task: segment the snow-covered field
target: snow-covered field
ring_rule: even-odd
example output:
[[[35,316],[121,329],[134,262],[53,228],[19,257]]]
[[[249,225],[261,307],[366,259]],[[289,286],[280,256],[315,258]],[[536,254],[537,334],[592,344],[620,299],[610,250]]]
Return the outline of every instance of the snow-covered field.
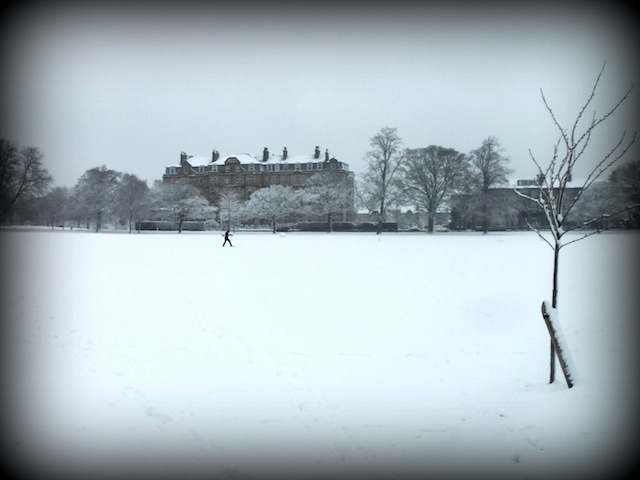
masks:
[[[552,250],[533,233],[348,234],[303,234],[235,233],[232,248],[222,248],[221,233],[100,233],[57,231],[22,232],[2,230],[3,374],[3,456],[6,466],[45,478],[142,478],[304,478],[308,476],[386,478],[614,478],[635,459],[638,424],[638,285],[640,233],[607,232],[567,247],[561,255],[559,318],[579,375],[576,386],[569,390],[558,366],[556,383],[548,384],[549,338],[539,305],[551,295]]]

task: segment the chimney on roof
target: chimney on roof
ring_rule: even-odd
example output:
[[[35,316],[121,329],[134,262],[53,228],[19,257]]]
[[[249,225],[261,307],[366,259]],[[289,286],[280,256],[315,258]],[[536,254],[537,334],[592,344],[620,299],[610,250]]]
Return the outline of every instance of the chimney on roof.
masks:
[[[315,159],[319,159],[320,155],[320,151],[319,146],[316,146],[315,148],[314,157]]]
[[[329,154],[328,149],[326,149],[325,154],[325,162],[328,162],[329,160]]]
[[[182,151],[180,154],[180,163],[182,164],[187,161],[187,157],[188,159],[186,152]]]
[[[214,162],[218,160],[220,156],[219,152],[215,149],[213,149],[212,154],[212,162]]]
[[[282,159],[285,160],[286,160],[288,156],[288,152],[286,147],[284,147],[283,152]]]
[[[265,147],[263,151],[263,154],[262,161],[265,162],[269,159],[269,152],[267,147]]]

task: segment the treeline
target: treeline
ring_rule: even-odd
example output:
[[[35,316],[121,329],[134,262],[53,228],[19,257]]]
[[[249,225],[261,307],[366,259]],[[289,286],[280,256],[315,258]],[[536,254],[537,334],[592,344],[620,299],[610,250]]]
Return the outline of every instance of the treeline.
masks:
[[[22,203],[22,207],[18,213],[21,221],[37,225],[47,225],[52,228],[61,227],[94,229],[97,233],[108,225],[131,232],[145,220],[154,220],[168,222],[175,225],[177,230],[181,233],[184,221],[191,220],[210,222],[212,226],[217,225],[215,218],[216,209],[203,197],[198,189],[186,182],[167,184],[157,181],[150,188],[144,180],[132,174],[119,172],[103,166],[86,170],[73,188],[55,187],[46,194]]]
[[[223,224],[225,228],[242,224],[269,224],[276,232],[277,222],[286,219],[297,221],[306,220],[310,217],[326,218],[329,231],[333,230],[333,221],[336,214],[352,209],[351,193],[346,180],[328,173],[311,177],[302,191],[287,186],[275,185],[257,190],[247,202],[231,191],[224,193],[217,204],[210,203],[198,188],[185,179],[169,183],[156,180],[151,187],[135,175],[115,171],[103,166],[87,170],[72,188],[60,187],[50,188],[54,180],[42,163],[43,155],[35,148],[19,150],[16,144],[1,139],[0,150],[2,157],[2,214],[0,224],[17,224],[46,225],[52,228],[61,227],[95,229],[96,233],[109,224],[130,231],[150,225],[182,231],[186,222],[198,222],[208,229],[216,228]]]
[[[0,224],[23,224],[73,227],[100,230],[107,224],[131,231],[147,222],[162,222],[181,232],[185,221],[199,222],[208,229],[241,225],[269,225],[275,233],[280,222],[322,221],[328,231],[333,231],[334,217],[353,211],[353,192],[346,181],[329,173],[313,175],[302,190],[278,184],[258,189],[247,202],[232,192],[223,193],[216,205],[212,204],[187,179],[171,183],[157,181],[150,187],[135,175],[115,171],[103,166],[87,170],[72,188],[52,187],[53,179],[42,163],[43,154],[33,147],[19,149],[13,142],[0,139]],[[421,148],[404,148],[395,128],[385,127],[371,139],[372,149],[366,154],[367,168],[356,184],[356,197],[360,205],[378,216],[377,232],[383,231],[387,210],[407,207],[426,214],[428,231],[433,232],[436,214],[445,211],[457,218],[470,218],[486,232],[499,219],[520,214],[522,201],[507,188],[510,171],[508,158],[495,137],[486,137],[481,146],[465,155],[453,149],[434,145]],[[640,204],[640,162],[636,161],[616,167],[606,180],[594,184],[583,194],[572,215],[577,222],[601,216],[603,212],[621,210],[620,206]],[[625,213],[626,225],[639,226],[640,211],[636,206]],[[622,219],[605,217],[602,221],[613,223]]]
[[[454,149],[435,145],[419,148],[405,148],[396,128],[385,127],[370,139],[371,150],[366,154],[367,169],[361,176],[357,185],[357,197],[361,205],[373,214],[377,214],[379,232],[389,209],[404,206],[427,214],[428,232],[433,232],[436,214],[445,211],[459,218],[473,218],[475,223],[486,233],[495,222],[517,218],[528,207],[510,188],[508,176],[514,172],[509,168],[509,159],[497,138],[492,136],[487,137],[477,149],[465,154]],[[618,211],[640,203],[640,162],[636,161],[620,166],[612,171],[608,179],[592,185],[581,196],[579,203],[571,214],[573,222],[582,222],[608,211]],[[639,208],[631,208],[625,212],[625,224],[637,224],[640,218]],[[622,215],[606,220],[622,222]],[[542,210],[538,208],[534,214],[542,214]],[[539,179],[541,186],[545,179]]]
[[[200,220],[215,223],[215,208],[203,197],[198,189],[186,183],[165,184],[157,180],[150,189],[145,181],[132,174],[115,171],[103,166],[87,170],[72,188],[60,187],[51,188],[54,179],[43,165],[43,154],[33,147],[19,148],[16,144],[5,139],[0,139],[0,224],[19,224],[46,225],[52,228],[64,226],[101,230],[107,223],[132,232],[135,223],[145,220],[173,221],[180,232],[184,220]]]

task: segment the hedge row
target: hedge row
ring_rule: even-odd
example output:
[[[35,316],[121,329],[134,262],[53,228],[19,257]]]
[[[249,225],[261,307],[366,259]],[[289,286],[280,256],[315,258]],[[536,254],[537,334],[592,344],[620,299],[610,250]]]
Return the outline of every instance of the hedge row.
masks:
[[[371,222],[333,222],[333,231],[338,232],[376,232],[378,227],[377,223]],[[306,232],[325,232],[329,230],[328,222],[300,222],[295,224],[289,229]],[[395,232],[398,230],[398,226],[396,222],[382,222],[382,230],[388,232]]]
[[[143,221],[141,222],[136,222],[136,229],[140,230],[167,231],[178,231],[178,222],[168,221]],[[184,221],[182,224],[182,230],[189,231],[205,231],[205,222],[201,221]]]

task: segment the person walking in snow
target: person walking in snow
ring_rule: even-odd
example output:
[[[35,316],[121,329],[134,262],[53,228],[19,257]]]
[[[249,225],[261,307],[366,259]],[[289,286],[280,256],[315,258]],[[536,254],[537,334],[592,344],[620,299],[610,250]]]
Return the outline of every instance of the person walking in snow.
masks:
[[[224,240],[223,247],[225,246],[227,242],[228,242],[231,247],[233,246],[231,242],[229,237],[231,236],[230,231],[231,230],[227,229],[224,235]]]

